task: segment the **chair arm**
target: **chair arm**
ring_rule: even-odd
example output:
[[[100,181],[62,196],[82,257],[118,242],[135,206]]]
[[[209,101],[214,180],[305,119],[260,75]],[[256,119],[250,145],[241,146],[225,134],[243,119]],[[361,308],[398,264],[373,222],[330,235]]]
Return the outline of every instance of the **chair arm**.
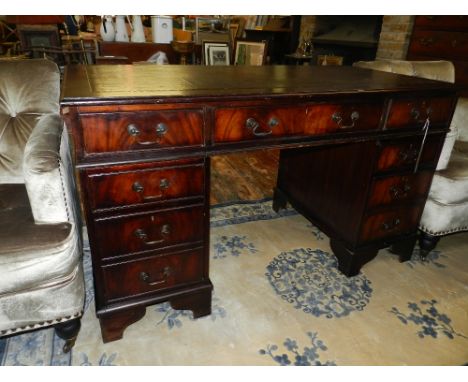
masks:
[[[75,222],[77,210],[75,206],[75,187],[69,151],[67,136],[62,119],[59,114],[47,114],[40,117],[25,146],[23,162],[23,172],[27,191],[33,215],[36,223]]]
[[[458,135],[457,140],[468,142],[468,97],[460,97],[457,104],[452,121],[452,124],[456,126],[458,130]]]

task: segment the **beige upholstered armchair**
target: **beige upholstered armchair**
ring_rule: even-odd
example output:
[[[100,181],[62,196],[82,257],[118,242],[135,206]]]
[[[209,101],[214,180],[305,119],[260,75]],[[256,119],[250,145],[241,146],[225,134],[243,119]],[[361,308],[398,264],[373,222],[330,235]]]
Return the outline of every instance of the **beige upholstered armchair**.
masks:
[[[55,63],[45,60],[0,61],[0,337],[47,326],[54,325],[58,336],[66,340],[63,350],[68,351],[73,345],[79,330],[84,301],[84,283],[82,263],[82,240],[74,193],[75,188],[70,159],[67,135],[59,113],[60,73]]]
[[[468,98],[461,97],[458,101],[452,121],[451,127],[446,139],[423,213],[419,224],[420,232],[419,244],[421,251],[421,256],[425,256],[434,248],[441,237],[445,235],[468,230]],[[380,60],[367,62],[357,62],[353,66],[420,77],[449,82],[454,82],[455,77],[454,66],[450,61],[414,61],[392,60]]]

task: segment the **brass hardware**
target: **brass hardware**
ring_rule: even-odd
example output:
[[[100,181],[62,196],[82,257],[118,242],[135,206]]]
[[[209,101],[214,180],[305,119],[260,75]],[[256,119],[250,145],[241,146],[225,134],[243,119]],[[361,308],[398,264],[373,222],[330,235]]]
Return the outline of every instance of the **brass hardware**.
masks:
[[[352,128],[355,126],[355,122],[360,118],[359,112],[355,111],[353,111],[350,116],[351,121],[351,125],[342,125],[343,117],[342,117],[340,112],[334,112],[331,117],[332,120],[342,129]]]
[[[163,237],[162,239],[156,240],[148,241],[148,236],[144,229],[139,228],[134,231],[134,235],[138,238],[142,240],[146,245],[152,245],[159,244],[165,241],[165,237],[169,235],[171,232],[171,226],[168,224],[163,224],[160,229],[160,233]]]
[[[414,106],[411,110],[410,114],[414,121],[421,123],[425,122],[425,119],[420,119],[422,112],[419,110],[415,107]],[[432,108],[431,107],[427,107],[425,111],[425,115],[426,114],[424,118],[429,118],[432,112]]]
[[[144,187],[140,182],[136,181],[132,186],[132,190],[138,193],[142,193],[144,191]],[[165,178],[164,178],[160,180],[159,186],[161,190],[165,190],[169,188],[170,184],[169,180]],[[159,199],[163,197],[163,193],[161,193],[157,195],[143,196],[143,200],[148,201]]]
[[[135,236],[144,241],[147,239],[147,235],[143,229],[139,228],[134,231]]]
[[[270,128],[270,131],[260,132],[256,130],[260,127],[259,123],[253,118],[251,117],[246,120],[246,121],[245,125],[247,129],[252,130],[252,133],[256,136],[260,137],[267,136],[271,134],[272,134],[272,127],[276,126],[277,125],[272,126],[272,122],[274,124],[276,120],[276,118],[271,118],[268,124]]]
[[[168,129],[168,126],[164,123],[160,122],[162,123],[158,123],[156,127],[156,132],[159,137],[160,137],[167,133]]]
[[[151,145],[158,144],[160,143],[159,139],[164,135],[166,134],[168,130],[168,126],[166,124],[162,123],[158,123],[155,129],[158,137],[156,141],[137,141],[137,144],[140,145],[146,146]],[[140,135],[140,131],[135,124],[129,124],[127,128],[128,134],[134,137]]]
[[[431,38],[422,38],[419,40],[421,45],[425,46],[429,46],[433,44],[434,42],[435,41]]]
[[[411,112],[411,116],[414,120],[418,120],[420,116],[420,111],[415,108],[412,108]]]
[[[169,224],[165,224],[161,227],[161,231],[160,231],[162,235],[169,235],[171,231],[171,228]]]
[[[132,136],[136,136],[140,134],[140,132],[136,125],[134,124],[129,124],[127,128],[128,133]]]
[[[144,187],[137,181],[135,182],[134,182],[132,186],[132,190],[138,193],[141,193],[144,189]]]
[[[160,180],[160,184],[159,185],[160,189],[168,189],[170,185],[170,183],[168,179],[164,178]]]
[[[401,184],[390,187],[389,191],[393,199],[399,199],[404,198],[408,196],[408,192],[411,190],[411,186],[408,184],[406,178]]]
[[[402,162],[412,162],[416,160],[418,152],[413,146],[413,144],[410,144],[409,147],[403,149],[398,151],[398,156]]]
[[[273,128],[279,125],[279,120],[277,118],[273,117],[269,120],[268,124],[270,128]]]
[[[396,218],[389,222],[386,222],[382,223],[382,229],[386,231],[389,231],[395,229],[400,223],[401,222],[399,218]]]
[[[162,276],[152,282],[151,279],[150,275],[146,272],[140,272],[139,277],[140,280],[145,283],[151,286],[162,284],[166,282],[167,282],[167,278],[172,274],[172,270],[169,266],[165,266],[161,275]]]

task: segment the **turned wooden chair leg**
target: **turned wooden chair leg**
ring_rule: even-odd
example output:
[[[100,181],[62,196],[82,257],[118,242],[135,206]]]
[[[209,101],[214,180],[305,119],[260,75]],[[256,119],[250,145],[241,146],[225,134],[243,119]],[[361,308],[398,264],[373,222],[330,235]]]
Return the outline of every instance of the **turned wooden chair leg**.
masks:
[[[63,347],[63,353],[67,353],[71,350],[74,345],[80,329],[81,327],[81,321],[80,317],[75,319],[71,320],[55,325],[55,331],[58,337],[62,338],[66,341]]]
[[[420,230],[419,242],[420,252],[420,256],[421,260],[424,260],[431,251],[435,248],[441,237],[428,234],[428,233],[421,231]]]

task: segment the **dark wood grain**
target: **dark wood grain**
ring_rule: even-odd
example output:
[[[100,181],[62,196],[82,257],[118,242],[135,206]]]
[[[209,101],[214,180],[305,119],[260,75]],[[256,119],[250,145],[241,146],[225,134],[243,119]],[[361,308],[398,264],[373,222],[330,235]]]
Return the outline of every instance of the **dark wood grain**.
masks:
[[[460,96],[468,97],[468,16],[464,15],[446,15],[432,16],[429,15],[425,16],[416,16],[413,31],[410,37],[408,50],[406,60],[428,61],[445,60],[453,63],[455,71],[455,83],[460,89]]]
[[[307,114],[304,133],[310,135],[324,134],[338,132],[344,132],[364,130],[377,129],[381,126],[381,120],[383,116],[383,103],[378,101],[374,103],[337,104],[315,105],[311,105],[307,107]],[[357,113],[355,121],[352,118],[353,113]]]
[[[79,174],[80,188],[90,239],[97,311],[104,341],[120,338],[126,326],[142,317],[148,305],[168,300],[175,309],[191,309],[195,317],[210,314],[212,285],[209,279],[210,236],[209,217],[211,156],[247,150],[282,149],[273,204],[275,209],[284,207],[288,201],[331,238],[331,246],[339,260],[339,269],[349,276],[354,275],[383,248],[405,241],[400,247],[401,257],[406,259],[415,236],[430,177],[435,168],[456,99],[456,88],[450,84],[388,73],[347,67],[266,66],[262,67],[130,66],[67,66],[62,93],[62,112],[73,138],[75,164]],[[262,159],[246,158],[236,162],[213,160],[213,187],[229,188],[234,181],[215,184],[223,172],[229,172],[232,179],[244,177],[232,194],[246,198],[256,194],[255,188],[244,185],[254,179],[249,172],[253,168],[257,179],[262,176]],[[422,148],[424,134],[417,121],[408,121],[408,104],[412,102],[423,108],[420,100],[438,100],[430,105],[434,122]],[[274,176],[264,175],[263,189],[274,181]],[[416,175],[412,175],[421,147],[422,153]],[[351,116],[354,110],[360,114],[352,126]],[[161,135],[157,129],[161,122],[167,127]],[[247,118],[255,118],[255,124],[246,124]],[[398,110],[389,116],[391,104]],[[341,113],[341,120],[333,117],[334,112]],[[404,190],[409,183],[414,191]],[[391,199],[394,192],[403,196]]]
[[[120,256],[146,252],[177,245],[196,242],[200,243],[203,239],[203,205],[171,209],[147,211],[143,213],[114,216],[110,218],[95,219],[95,228],[100,234],[96,241],[96,251],[100,254],[102,259],[107,259]]]
[[[450,122],[453,110],[453,100],[449,98],[427,98],[417,99],[412,98],[410,99],[395,99],[392,104],[387,121],[386,128],[390,129],[395,128],[409,127],[417,129],[421,129],[424,125],[428,117],[432,126],[437,125],[448,126],[449,121]]]
[[[292,135],[302,135],[305,115],[305,107],[279,107],[275,108],[267,107],[237,107],[233,108],[220,108],[215,111],[215,122],[213,136],[215,142],[234,142]],[[258,128],[249,128],[246,123],[249,119],[258,124]],[[274,121],[274,125],[270,124]]]
[[[404,139],[394,140],[389,140],[379,143],[380,152],[377,160],[376,171],[384,171],[400,169],[400,170],[409,169],[414,169],[422,144],[422,136]],[[420,160],[420,166],[430,166],[435,167],[440,153],[440,148],[443,143],[444,135],[432,135],[428,136],[423,147]]]
[[[176,285],[179,287],[202,280],[203,274],[202,270],[203,266],[201,250],[194,250],[180,253],[148,258],[129,262],[107,265],[102,268],[104,282],[105,294],[106,299],[110,302],[122,298],[134,296],[138,296],[173,287]]]
[[[277,187],[292,205],[308,218],[328,235],[332,237],[338,233],[340,238],[348,243],[356,243],[363,212],[367,197],[367,189],[369,185],[373,169],[373,157],[377,149],[375,142],[370,142],[304,149],[281,150]]]
[[[431,183],[433,172],[428,170],[414,174],[410,174],[391,176],[374,179],[371,189],[367,208],[370,209],[375,207],[393,204],[397,202],[412,201],[418,199],[425,198]]]
[[[89,191],[91,207],[95,210],[106,209],[116,207],[125,207],[137,204],[145,204],[161,202],[174,199],[194,197],[198,196],[203,197],[204,189],[204,163],[199,161],[180,161],[167,163],[163,162],[133,164],[129,165],[111,166],[104,168],[92,169],[87,172],[87,187]]]
[[[133,112],[81,114],[80,118],[82,126],[84,152],[88,154],[123,151],[156,149],[175,146],[191,146],[196,145],[200,146],[204,144],[203,133],[203,114],[201,110],[190,110],[176,111],[147,111]],[[159,127],[163,128],[162,132],[158,132]],[[133,126],[135,133],[131,133]]]
[[[201,100],[216,100],[222,97],[234,99],[247,96],[253,98],[297,96],[302,97],[351,95],[368,92],[382,93],[394,91],[399,92],[410,92],[417,88],[419,92],[453,90],[453,85],[424,79],[365,69],[349,67],[299,66],[234,66],[218,67],[171,65],[77,65],[67,67],[64,76],[64,85],[62,89],[62,105],[84,105],[94,103],[116,102],[140,98],[162,100],[183,101],[195,96]]]

